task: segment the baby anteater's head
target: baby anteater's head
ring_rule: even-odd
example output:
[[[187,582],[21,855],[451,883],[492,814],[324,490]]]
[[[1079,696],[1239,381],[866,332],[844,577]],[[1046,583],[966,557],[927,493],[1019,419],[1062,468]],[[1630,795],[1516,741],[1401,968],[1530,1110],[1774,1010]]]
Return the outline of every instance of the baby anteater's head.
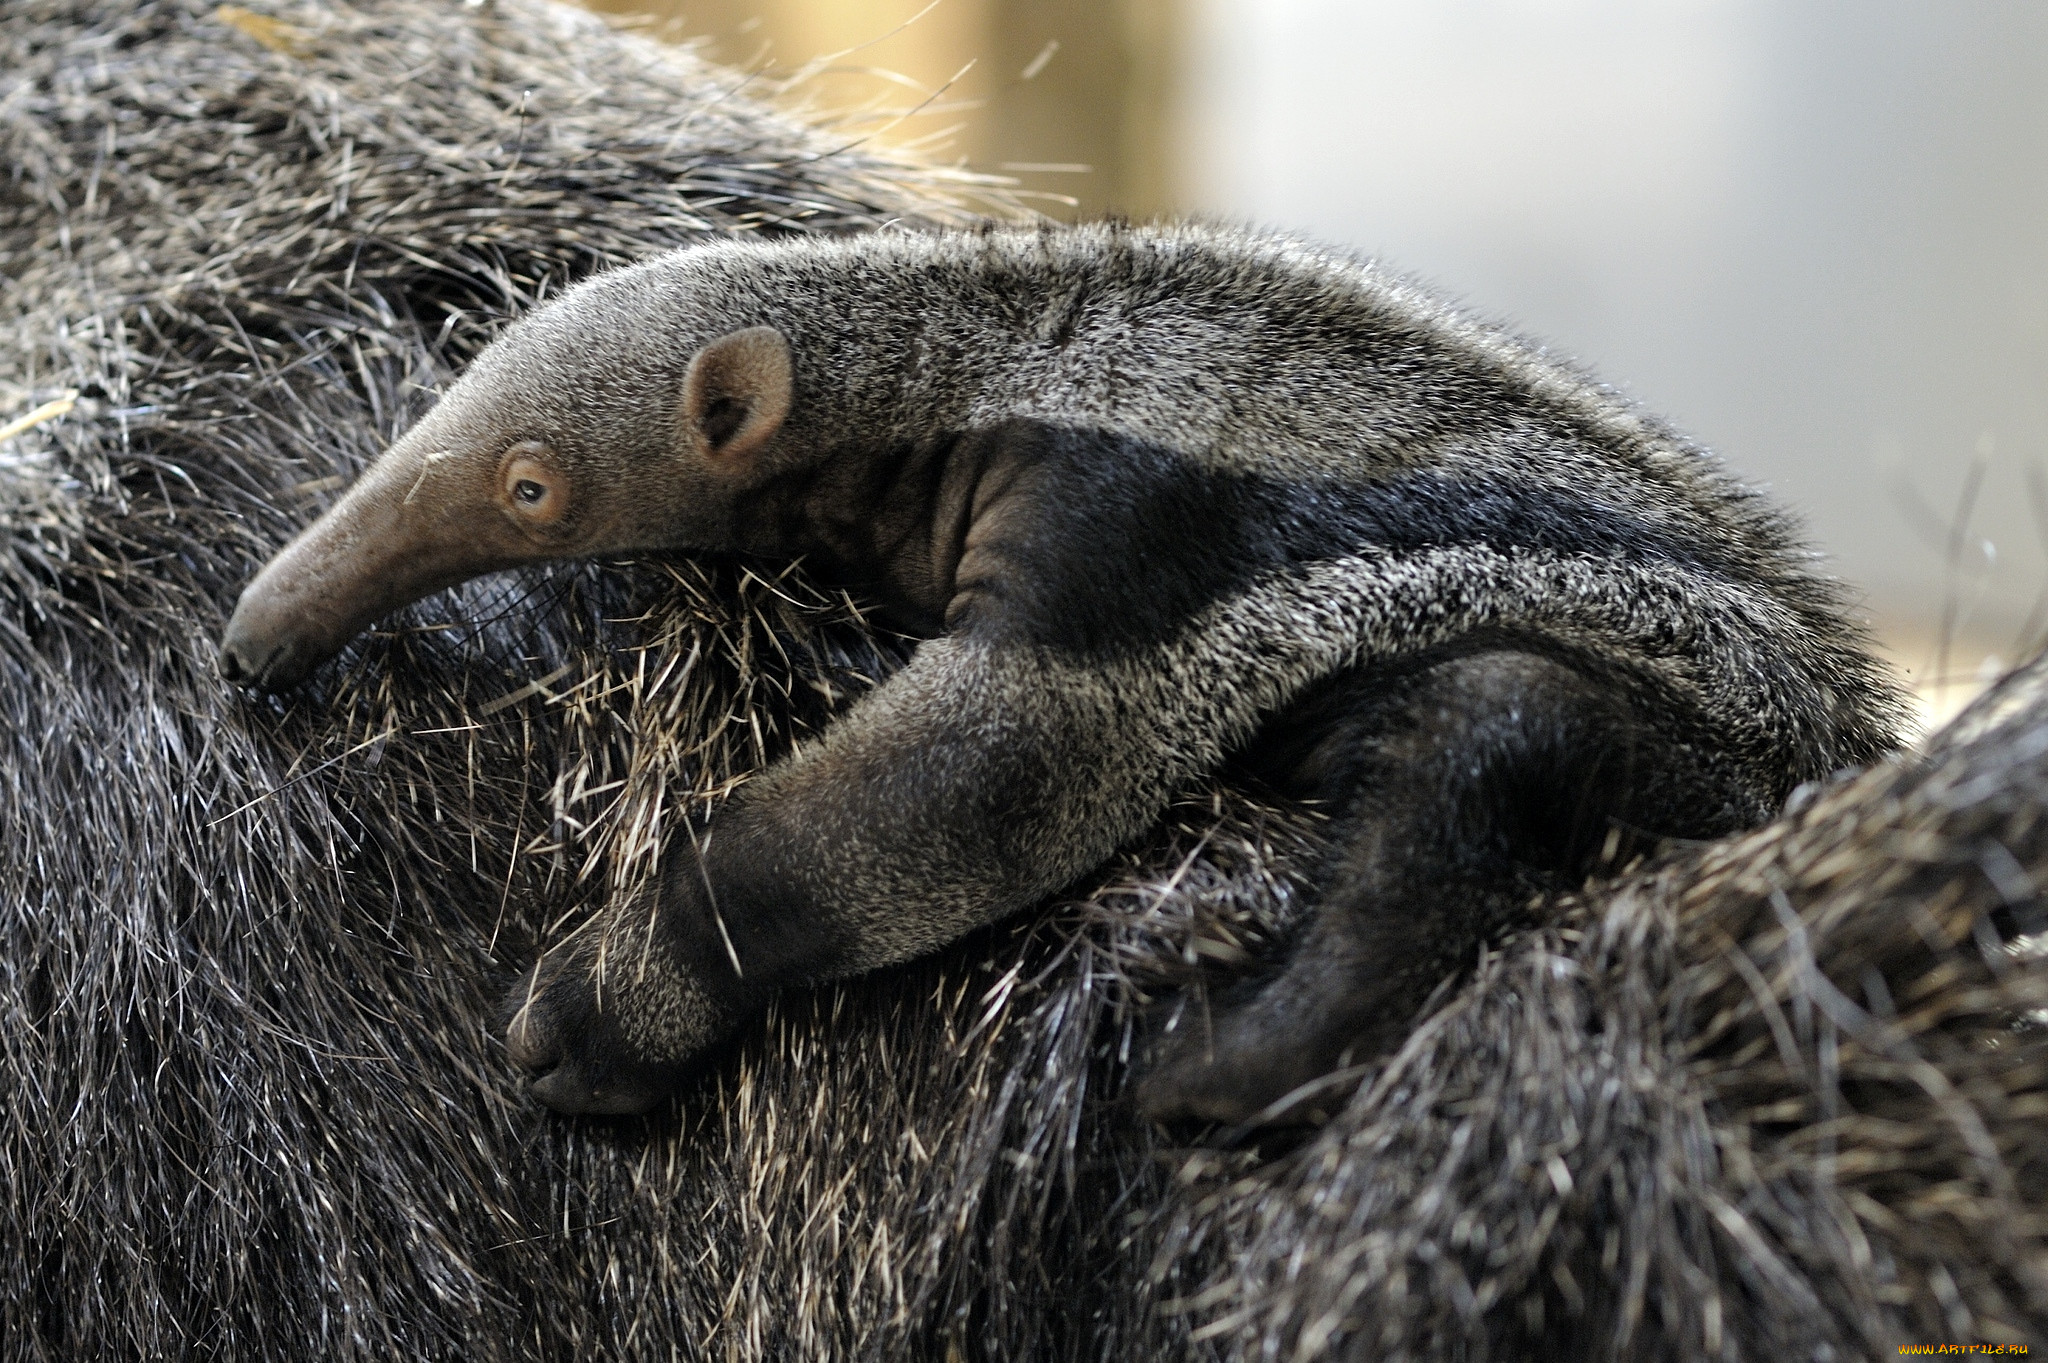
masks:
[[[682,254],[591,280],[524,319],[482,353],[430,412],[368,468],[343,498],[276,556],[242,593],[222,641],[219,666],[227,679],[275,691],[294,686],[376,618],[415,599],[482,573],[536,561],[611,552],[736,547],[734,508],[773,471],[776,440],[790,411],[794,388],[790,347],[784,335],[725,291],[705,288]]]

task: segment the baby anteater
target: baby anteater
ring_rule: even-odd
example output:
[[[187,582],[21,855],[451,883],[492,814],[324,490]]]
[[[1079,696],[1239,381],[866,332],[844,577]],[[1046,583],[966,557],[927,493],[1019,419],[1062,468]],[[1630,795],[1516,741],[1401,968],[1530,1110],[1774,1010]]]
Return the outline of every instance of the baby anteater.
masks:
[[[1690,446],[1604,389],[1371,265],[1292,242],[1215,228],[1102,226],[722,244],[679,251],[587,281],[510,328],[331,510],[274,559],[241,596],[220,652],[226,677],[269,689],[289,688],[383,612],[477,573],[559,556],[666,549],[799,557],[925,637],[909,664],[810,743],[745,785],[698,839],[676,839],[651,889],[543,957],[518,989],[506,1040],[540,1099],[565,1112],[644,1110],[777,987],[901,963],[1047,898],[1145,831],[1188,781],[1240,753],[1285,792],[1326,802],[1338,837],[1315,914],[1262,979],[1165,1041],[1140,1092],[1154,1115],[1246,1121],[1332,1070],[1396,1042],[1422,1000],[1535,891],[1581,877],[1615,834],[1708,837],[1761,820],[1799,783],[1872,758],[1893,743],[1899,705],[1779,516]]]

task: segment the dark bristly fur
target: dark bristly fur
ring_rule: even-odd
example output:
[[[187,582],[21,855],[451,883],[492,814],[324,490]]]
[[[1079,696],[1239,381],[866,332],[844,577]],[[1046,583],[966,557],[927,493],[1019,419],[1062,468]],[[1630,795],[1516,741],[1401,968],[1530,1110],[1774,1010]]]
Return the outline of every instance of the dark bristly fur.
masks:
[[[573,916],[638,882],[656,838],[900,664],[901,646],[798,577],[734,563],[530,570],[427,602],[363,641],[315,695],[261,705],[235,698],[213,673],[213,644],[240,583],[516,312],[571,277],[719,231],[865,228],[910,212],[945,219],[928,179],[762,113],[737,81],[525,2],[267,6],[273,51],[196,0],[16,0],[0,20],[0,422],[75,387],[78,406],[0,447],[0,1067],[13,1089],[0,1141],[0,1355],[10,1359],[1183,1358],[1877,1357],[1913,1341],[2048,1340],[2048,1038],[2042,962],[1997,944],[2006,916],[2031,925],[2048,865],[2048,671],[2029,667],[1925,755],[1824,792],[1753,836],[1681,852],[1502,945],[1339,1113],[1291,1149],[1177,1149],[1120,1103],[1141,1008],[1239,969],[1296,922],[1319,824],[1202,784],[1090,894],[1038,923],[983,934],[921,966],[782,1000],[674,1111],[614,1126],[557,1121],[509,1096],[491,998]]]

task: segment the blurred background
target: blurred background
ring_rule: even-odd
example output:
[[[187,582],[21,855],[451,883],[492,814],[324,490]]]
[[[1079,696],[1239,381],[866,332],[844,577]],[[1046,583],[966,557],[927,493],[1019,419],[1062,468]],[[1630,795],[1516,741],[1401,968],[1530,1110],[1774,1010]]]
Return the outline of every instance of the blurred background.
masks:
[[[1948,711],[2043,632],[2048,582],[2048,6],[2037,0],[938,0],[592,0],[619,21],[704,47],[792,107],[888,145],[1012,178],[1049,214],[1203,213],[1278,227],[1370,251],[1572,354],[1718,450],[1736,471],[1796,507],[1935,716]]]

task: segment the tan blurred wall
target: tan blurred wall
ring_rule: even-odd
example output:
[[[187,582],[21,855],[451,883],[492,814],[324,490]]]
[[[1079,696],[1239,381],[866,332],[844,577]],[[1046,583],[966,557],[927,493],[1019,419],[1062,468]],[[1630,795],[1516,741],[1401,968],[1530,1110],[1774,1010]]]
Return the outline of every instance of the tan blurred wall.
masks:
[[[1041,209],[1062,217],[1117,212],[1144,218],[1173,208],[1177,186],[1169,124],[1181,0],[942,0],[927,8],[927,0],[585,0],[590,7],[674,40],[702,39],[711,58],[761,75],[763,88],[793,79],[781,99],[815,114],[828,114],[888,145],[914,148],[935,159],[1015,178]]]

